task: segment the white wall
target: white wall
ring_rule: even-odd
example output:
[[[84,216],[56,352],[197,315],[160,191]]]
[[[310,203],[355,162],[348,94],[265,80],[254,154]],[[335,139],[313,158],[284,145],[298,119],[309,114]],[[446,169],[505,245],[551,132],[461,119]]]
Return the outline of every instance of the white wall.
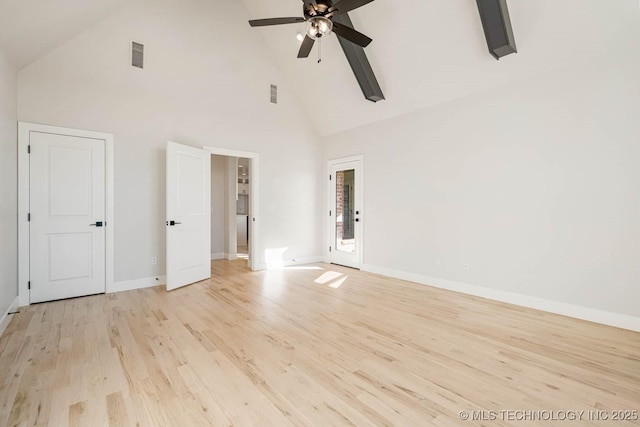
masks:
[[[640,63],[636,49],[626,57],[602,58],[587,66],[561,70],[539,78],[331,136],[325,139],[327,159],[359,154],[365,155],[364,261],[368,269],[440,279],[640,318],[640,97]]]
[[[17,298],[17,122],[17,77],[16,72],[5,56],[4,52],[0,47],[0,333],[5,329],[7,318],[3,317]]]
[[[165,144],[167,140],[198,146],[222,147],[260,153],[261,213],[260,222],[262,253],[269,248],[287,246],[287,257],[314,256],[320,252],[317,231],[319,210],[314,190],[317,186],[316,166],[320,151],[316,134],[280,72],[275,66],[260,34],[247,25],[248,13],[241,2],[230,0],[144,0],[133,3],[21,71],[19,75],[19,120],[115,133],[115,280],[121,281],[162,275],[165,269]],[[131,40],[145,44],[145,70],[130,67],[129,51]],[[278,83],[280,99],[277,105],[269,104],[269,83]],[[158,266],[150,265],[151,256],[158,256]]]
[[[216,155],[211,155],[211,188],[212,192],[211,199],[211,250],[212,258],[220,259],[224,257],[225,249],[225,216],[226,212],[225,193],[226,160],[224,156]]]

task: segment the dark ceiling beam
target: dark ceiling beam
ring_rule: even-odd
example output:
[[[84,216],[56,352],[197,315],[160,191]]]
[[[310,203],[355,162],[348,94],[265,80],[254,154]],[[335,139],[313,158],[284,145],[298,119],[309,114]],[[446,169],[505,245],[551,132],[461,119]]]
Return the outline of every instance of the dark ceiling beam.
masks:
[[[337,37],[348,61],[350,65],[366,99],[375,102],[385,99],[376,77],[373,71],[363,48],[341,37]],[[347,13],[333,17],[332,20],[349,27],[353,29],[353,24]]]
[[[498,60],[502,57],[517,52],[516,46],[507,5],[506,0],[476,0],[478,7],[486,39],[490,54]]]

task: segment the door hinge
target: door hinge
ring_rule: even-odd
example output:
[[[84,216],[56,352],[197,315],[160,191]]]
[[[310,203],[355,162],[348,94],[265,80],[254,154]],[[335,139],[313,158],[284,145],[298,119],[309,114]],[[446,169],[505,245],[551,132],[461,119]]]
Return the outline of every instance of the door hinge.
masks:
[[[331,209],[329,212],[329,216],[332,216],[332,212]]]
[[[332,180],[332,176],[330,173],[329,178],[330,182]]]
[[[31,214],[29,213],[28,212],[27,217],[28,222],[32,221],[31,220]]]
[[[30,291],[31,288],[31,284],[29,280],[28,282],[28,288]]]
[[[329,252],[332,252],[332,248],[331,245],[329,248]]]
[[[31,146],[29,145],[28,144],[27,149],[28,154],[32,153],[31,152]]]

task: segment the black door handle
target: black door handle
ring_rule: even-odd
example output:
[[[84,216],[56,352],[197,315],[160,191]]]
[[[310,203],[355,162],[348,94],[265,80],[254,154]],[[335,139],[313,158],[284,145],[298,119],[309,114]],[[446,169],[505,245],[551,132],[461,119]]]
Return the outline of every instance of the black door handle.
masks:
[[[97,222],[93,224],[88,224],[91,226],[99,227],[103,227],[103,221],[97,221]]]
[[[181,224],[181,222],[177,222],[172,220],[173,221],[167,221],[167,225],[169,226],[173,226]]]
[[[358,217],[357,219],[356,217],[355,222],[359,222],[360,221]]]

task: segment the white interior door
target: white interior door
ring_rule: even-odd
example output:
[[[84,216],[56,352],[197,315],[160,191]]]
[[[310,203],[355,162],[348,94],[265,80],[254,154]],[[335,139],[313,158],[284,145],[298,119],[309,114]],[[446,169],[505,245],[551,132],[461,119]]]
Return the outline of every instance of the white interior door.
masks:
[[[32,131],[29,135],[30,154],[29,159],[29,200],[30,220],[29,224],[30,264],[29,270],[31,303],[95,294],[105,292],[105,225],[105,140]]]
[[[166,229],[167,261],[167,291],[211,277],[210,257],[211,223],[210,203],[211,193],[211,154],[196,148],[168,142],[167,146],[166,173],[167,225]]]
[[[330,262],[354,268],[360,268],[362,257],[362,227],[363,221],[362,203],[363,197],[361,171],[361,160],[351,161],[331,164],[330,175],[330,198],[331,202],[330,215],[331,224],[330,229],[331,236],[330,255]]]

